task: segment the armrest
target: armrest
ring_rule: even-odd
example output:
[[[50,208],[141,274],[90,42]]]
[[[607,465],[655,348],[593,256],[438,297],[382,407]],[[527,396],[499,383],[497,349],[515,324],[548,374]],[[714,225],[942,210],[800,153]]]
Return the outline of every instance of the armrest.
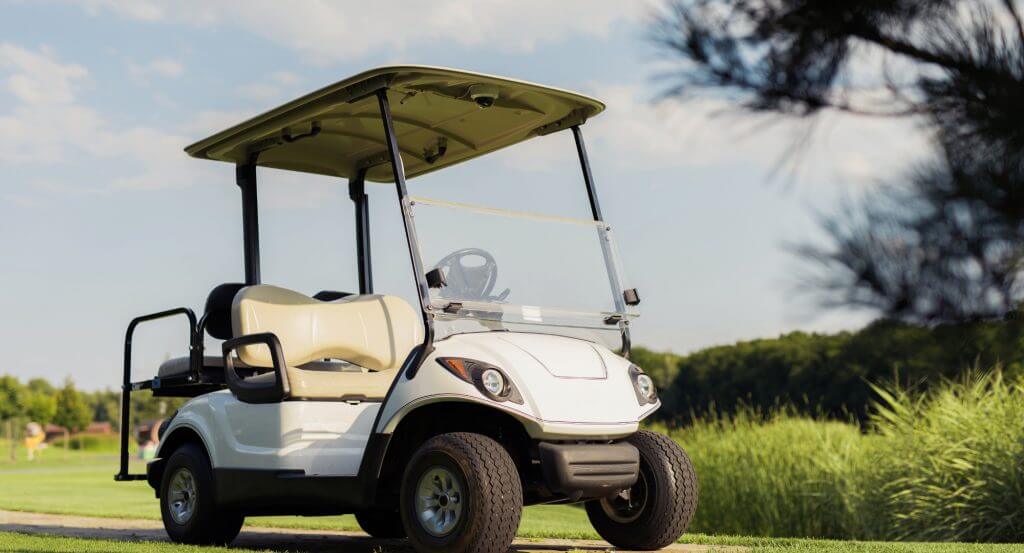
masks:
[[[222,346],[224,361],[225,375],[229,388],[239,400],[248,403],[275,403],[286,399],[290,394],[290,387],[287,375],[285,358],[278,338],[272,333],[261,333],[243,336],[225,341]],[[240,347],[258,344],[266,345],[270,349],[273,366],[272,372],[247,377],[243,377],[236,372],[232,354],[234,350]],[[272,375],[272,379],[267,376]]]

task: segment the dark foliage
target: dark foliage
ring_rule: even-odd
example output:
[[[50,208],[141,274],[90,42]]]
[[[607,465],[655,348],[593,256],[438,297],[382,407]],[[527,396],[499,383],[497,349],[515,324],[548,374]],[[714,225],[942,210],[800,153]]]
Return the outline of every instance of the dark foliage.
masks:
[[[1022,299],[1021,258],[1024,223],[1024,82],[1024,31],[1016,0],[669,0],[669,10],[654,23],[654,38],[672,55],[685,61],[673,77],[669,94],[684,97],[703,90],[726,91],[738,97],[738,105],[749,110],[808,118],[826,108],[867,115],[916,117],[936,145],[933,160],[924,167],[910,168],[903,178],[824,222],[832,241],[831,247],[803,247],[799,251],[823,270],[815,278],[830,302],[875,308],[892,317],[923,322],[975,320],[1002,317],[1017,310]]]
[[[671,368],[665,374],[671,380],[658,380],[664,405],[659,414],[662,418],[684,421],[691,417],[713,411],[729,414],[742,404],[764,410],[792,405],[801,412],[837,418],[855,417],[864,420],[875,395],[869,384],[897,383],[911,390],[925,390],[947,378],[954,378],[974,367],[988,368],[1001,363],[1008,374],[1024,372],[1024,323],[959,323],[926,327],[882,319],[855,333],[822,334],[792,333],[773,339],[761,339],[705,349],[686,356],[672,356]],[[663,359],[669,354],[657,354],[639,348],[633,360],[646,369],[645,361]]]

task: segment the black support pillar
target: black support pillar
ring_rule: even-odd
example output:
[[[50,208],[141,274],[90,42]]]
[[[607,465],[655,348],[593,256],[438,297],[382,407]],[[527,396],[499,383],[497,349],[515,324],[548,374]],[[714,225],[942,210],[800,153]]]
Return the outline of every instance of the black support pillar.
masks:
[[[365,170],[361,170],[356,177],[349,182],[349,196],[354,203],[355,211],[356,239],[359,286],[359,294],[373,294],[373,288],[369,219],[368,198],[365,192]]]
[[[245,283],[249,285],[256,285],[261,283],[260,268],[258,209],[256,168],[255,163],[249,163],[236,165],[236,182],[241,190],[242,200]]]

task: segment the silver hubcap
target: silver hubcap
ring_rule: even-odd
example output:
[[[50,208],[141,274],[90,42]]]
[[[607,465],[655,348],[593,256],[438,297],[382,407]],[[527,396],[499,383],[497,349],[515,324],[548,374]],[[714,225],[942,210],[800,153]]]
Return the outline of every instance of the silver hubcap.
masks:
[[[416,487],[416,510],[421,526],[432,536],[441,537],[451,533],[459,521],[463,505],[463,500],[461,486],[458,479],[446,468],[435,466],[426,471],[420,478]]]
[[[641,470],[637,483],[632,487],[622,491],[615,495],[601,499],[600,504],[606,515],[615,522],[622,524],[628,524],[638,519],[643,512],[646,505],[649,490],[646,478]]]
[[[187,524],[195,512],[197,500],[195,477],[187,468],[180,468],[173,474],[166,498],[170,514],[175,523],[182,525]]]

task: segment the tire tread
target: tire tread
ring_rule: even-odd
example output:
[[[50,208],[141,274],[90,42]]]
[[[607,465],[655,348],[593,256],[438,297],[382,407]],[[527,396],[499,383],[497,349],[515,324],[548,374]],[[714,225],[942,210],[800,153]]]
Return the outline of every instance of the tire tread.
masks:
[[[654,516],[644,516],[630,524],[618,523],[606,516],[598,500],[586,503],[587,516],[600,536],[613,545],[624,549],[645,550],[657,550],[675,542],[688,528],[696,511],[699,489],[697,477],[691,461],[686,453],[676,442],[661,434],[643,429],[626,439],[640,451],[642,463],[652,464],[660,458],[671,468],[669,477],[671,486],[669,490],[659,489],[648,496],[649,503],[645,509],[650,509]]]
[[[471,507],[477,515],[467,521],[471,526],[466,530],[473,535],[466,548],[457,551],[469,553],[503,553],[507,551],[518,529],[522,510],[522,486],[516,465],[506,450],[495,440],[480,434],[461,432],[441,434],[425,442],[420,451],[439,450],[455,454],[468,464],[469,478],[479,481],[477,487],[467,484]],[[413,530],[407,522],[410,537],[418,550],[429,551],[434,550],[417,542]],[[456,551],[455,549],[440,549],[446,551]]]

